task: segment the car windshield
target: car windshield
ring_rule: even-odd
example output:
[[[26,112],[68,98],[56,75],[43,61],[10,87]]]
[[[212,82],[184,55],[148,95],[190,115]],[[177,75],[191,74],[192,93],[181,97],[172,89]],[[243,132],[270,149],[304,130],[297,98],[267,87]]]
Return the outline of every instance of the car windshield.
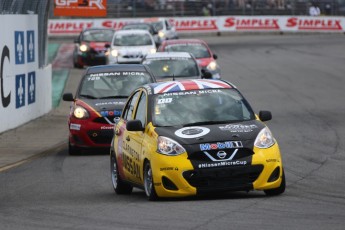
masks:
[[[184,44],[177,44],[167,45],[164,49],[164,51],[169,52],[188,52],[193,54],[195,58],[210,58],[211,56],[209,50],[203,44],[195,43],[188,43]]]
[[[255,116],[251,108],[247,102],[236,89],[205,89],[201,90],[166,93],[155,95],[153,100],[152,115],[152,119],[155,126],[186,126],[229,123],[236,122],[246,121],[255,119]]]
[[[113,37],[114,31],[110,30],[88,30],[90,31],[85,31],[83,34],[83,40],[89,42],[93,41],[102,42],[111,42],[111,41]]]
[[[138,29],[146,30],[150,32],[152,32],[150,26],[146,24],[128,24],[122,27],[123,30],[127,30]]]
[[[159,22],[152,22],[153,27],[158,31],[162,30],[163,28],[164,30],[164,26],[162,21],[157,21]]]
[[[145,72],[133,72],[129,71],[127,72],[121,72],[101,73],[91,74],[84,77],[80,87],[79,96],[82,97],[92,99],[117,98],[124,98],[128,97],[133,90],[140,86],[144,84],[153,82],[149,74]]]
[[[158,81],[160,79],[175,77],[173,78],[190,78],[190,77],[194,78],[199,75],[199,71],[197,63],[191,58],[184,58],[180,57],[182,58],[149,58],[144,60],[143,63],[144,64],[148,65],[151,70]]]
[[[152,40],[148,34],[117,34],[114,39],[114,41],[113,45],[118,46],[144,46],[153,45],[153,41]]]

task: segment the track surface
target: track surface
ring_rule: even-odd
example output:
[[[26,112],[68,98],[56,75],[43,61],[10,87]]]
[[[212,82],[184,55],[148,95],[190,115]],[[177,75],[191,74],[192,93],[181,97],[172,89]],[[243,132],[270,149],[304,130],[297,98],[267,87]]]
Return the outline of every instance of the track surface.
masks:
[[[279,143],[282,152],[287,181],[287,189],[283,195],[276,197],[266,197],[263,192],[237,193],[224,194],[220,196],[151,202],[147,201],[143,191],[137,190],[130,196],[116,196],[111,187],[108,155],[68,156],[67,146],[43,157],[0,174],[0,229],[199,229],[321,229],[344,229],[345,221],[345,81],[345,35],[316,34],[318,35],[250,35],[214,37],[205,37],[219,58],[223,78],[232,82],[242,91],[257,112],[261,110],[270,110],[274,117],[268,124]],[[70,78],[78,79],[83,70],[72,70]]]

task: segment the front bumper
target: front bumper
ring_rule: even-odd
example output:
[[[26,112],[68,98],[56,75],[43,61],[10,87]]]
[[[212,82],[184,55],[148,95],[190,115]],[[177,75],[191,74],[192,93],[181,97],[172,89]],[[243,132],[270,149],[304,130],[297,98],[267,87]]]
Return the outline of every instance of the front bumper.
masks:
[[[245,165],[239,165],[203,168],[194,169],[186,153],[178,156],[167,156],[159,154],[153,159],[151,159],[151,164],[153,172],[155,189],[158,196],[163,197],[180,197],[212,193],[234,191],[239,191],[262,190],[275,188],[279,187],[282,180],[282,164],[278,146],[277,144],[268,149],[255,149],[255,154],[253,155],[251,164]]]

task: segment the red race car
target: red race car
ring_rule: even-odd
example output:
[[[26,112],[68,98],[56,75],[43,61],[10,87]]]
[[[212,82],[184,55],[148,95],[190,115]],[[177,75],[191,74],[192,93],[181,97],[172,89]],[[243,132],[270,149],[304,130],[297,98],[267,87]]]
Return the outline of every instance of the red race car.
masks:
[[[163,41],[158,50],[160,52],[188,52],[192,54],[196,59],[199,65],[202,70],[206,70],[212,74],[213,79],[221,79],[220,72],[220,68],[216,61],[217,55],[213,53],[206,42],[202,40],[198,39],[179,39],[177,40],[169,40]]]
[[[75,46],[73,54],[73,62],[75,68],[82,68],[85,66],[103,65],[106,64],[106,59],[105,54],[107,50],[106,45],[109,45],[113,37],[115,30],[106,28],[90,28],[82,31],[78,37],[75,41]]]
[[[71,93],[65,93],[62,100],[72,102],[71,108],[68,120],[69,132],[69,154],[80,154],[83,149],[101,148],[106,149],[110,147],[111,142],[113,135],[113,127],[115,123],[120,116],[124,105],[128,97],[134,89],[147,83],[151,83],[156,81],[148,67],[140,64],[120,64],[115,65],[105,65],[90,67],[89,66],[80,82],[75,96]]]

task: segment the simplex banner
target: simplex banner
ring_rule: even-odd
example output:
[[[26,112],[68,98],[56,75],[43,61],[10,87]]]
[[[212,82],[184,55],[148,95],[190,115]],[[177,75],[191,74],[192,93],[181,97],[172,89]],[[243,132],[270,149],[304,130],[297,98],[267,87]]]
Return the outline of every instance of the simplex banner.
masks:
[[[169,21],[173,24],[178,32],[183,33],[194,33],[217,32],[253,32],[257,31],[264,32],[270,32],[274,31],[281,32],[345,32],[345,17],[335,17],[321,16],[317,17],[305,16],[218,16],[214,17],[168,17]],[[53,19],[49,20],[48,29],[48,36],[71,35],[76,35],[86,28],[96,27],[120,29],[124,25],[129,23],[146,21],[148,18],[117,18],[115,19],[106,18],[102,19]]]

